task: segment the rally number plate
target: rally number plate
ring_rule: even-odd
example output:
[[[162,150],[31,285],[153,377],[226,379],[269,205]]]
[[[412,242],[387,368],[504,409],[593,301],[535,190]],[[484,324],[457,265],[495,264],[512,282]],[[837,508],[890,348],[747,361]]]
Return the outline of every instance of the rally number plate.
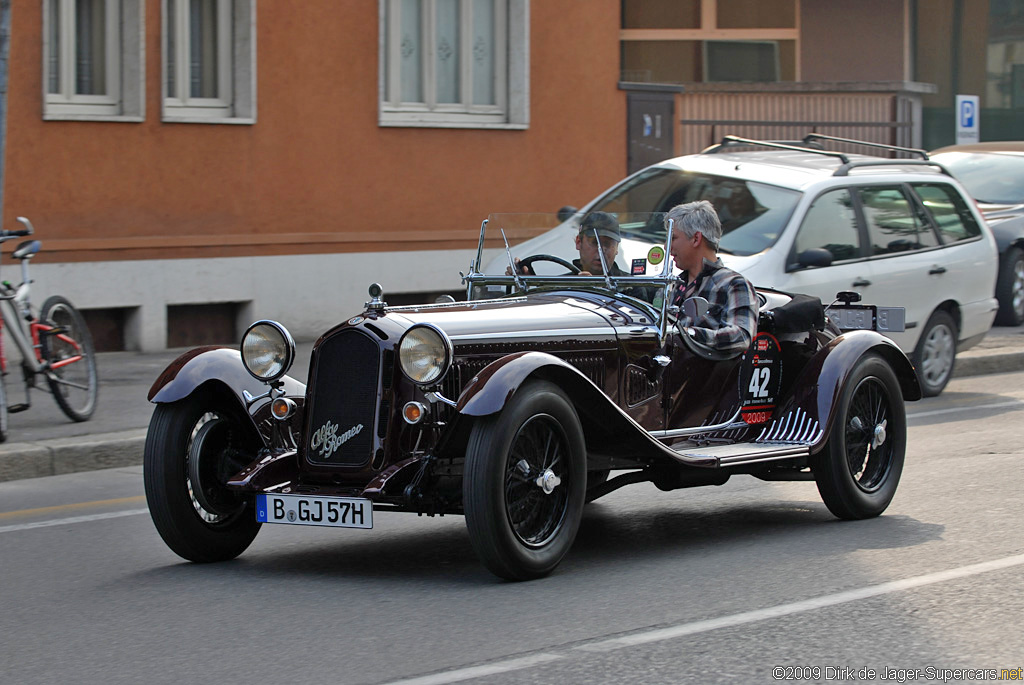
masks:
[[[372,528],[372,503],[369,499],[320,496],[269,494],[257,494],[256,519],[261,522],[270,523],[356,528]]]

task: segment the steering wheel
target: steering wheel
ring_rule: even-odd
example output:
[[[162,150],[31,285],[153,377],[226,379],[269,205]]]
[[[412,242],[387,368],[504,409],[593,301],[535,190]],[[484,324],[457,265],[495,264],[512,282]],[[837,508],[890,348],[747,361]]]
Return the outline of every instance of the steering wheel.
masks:
[[[574,275],[579,274],[581,270],[570,262],[557,256],[546,254],[538,254],[529,256],[520,260],[519,267],[521,271],[528,268],[533,272],[532,264],[537,261],[543,261],[552,262],[561,266],[569,270],[570,274]]]

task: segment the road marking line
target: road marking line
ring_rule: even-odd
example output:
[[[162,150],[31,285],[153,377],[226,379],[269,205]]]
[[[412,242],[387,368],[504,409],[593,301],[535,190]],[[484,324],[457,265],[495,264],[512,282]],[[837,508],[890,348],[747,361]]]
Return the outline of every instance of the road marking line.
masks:
[[[97,514],[48,520],[3,526],[0,526],[0,533],[12,532],[39,528],[87,522],[108,519],[131,516],[148,513],[148,509],[138,509],[115,512],[101,513]]]
[[[438,685],[519,670],[571,658],[576,651],[603,652],[678,638],[728,627],[733,627],[837,605],[1017,566],[1024,565],[1024,553],[990,561],[818,597],[807,600],[706,620],[693,622],[605,640],[596,641],[570,648],[568,652],[542,652],[477,666],[458,668],[433,674],[388,682],[383,685]]]
[[[387,685],[439,685],[508,672],[543,664],[566,658],[569,655],[563,654],[540,653],[535,655],[502,661],[484,665],[453,670],[435,674],[389,682]]]
[[[606,651],[677,638],[727,627],[732,627],[837,605],[956,579],[1007,568],[1024,564],[1024,553],[995,560],[842,592],[778,606],[674,626],[582,645],[573,649],[587,651]]]
[[[989,409],[1024,406],[1024,402],[1017,400],[1004,402],[979,405],[969,405],[961,407],[951,408],[906,414],[908,419],[953,413],[962,413],[967,411]]]
[[[16,517],[36,515],[40,514],[94,507],[142,502],[146,499],[144,495],[128,497],[61,505],[19,510],[0,513],[0,520]]]

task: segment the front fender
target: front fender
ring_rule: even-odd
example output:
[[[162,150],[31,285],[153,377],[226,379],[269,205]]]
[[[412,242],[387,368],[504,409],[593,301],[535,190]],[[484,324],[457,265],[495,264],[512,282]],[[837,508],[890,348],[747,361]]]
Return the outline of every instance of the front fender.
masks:
[[[607,400],[598,388],[574,367],[555,356],[540,352],[521,352],[502,357],[481,370],[466,386],[457,403],[456,409],[460,414],[472,416],[486,416],[500,412],[526,379],[541,369],[553,367],[559,375],[565,374],[573,391],[599,395],[603,399]]]
[[[208,346],[194,349],[183,354],[171,363],[154,382],[148,394],[149,401],[156,403],[169,403],[185,398],[206,382],[217,381],[234,394],[242,407],[247,406],[242,392],[247,391],[254,396],[265,393],[268,386],[255,378],[246,370],[238,350],[221,346]],[[283,379],[286,394],[292,396],[305,396],[305,385],[286,375]]]
[[[778,417],[795,416],[800,408],[819,422],[822,429],[815,447],[823,445],[830,433],[842,391],[858,359],[869,353],[878,354],[890,364],[898,380],[904,401],[912,401],[922,398],[921,389],[913,366],[902,351],[889,339],[873,331],[851,331],[838,336],[816,354],[803,369],[795,384],[790,400],[775,411]]]

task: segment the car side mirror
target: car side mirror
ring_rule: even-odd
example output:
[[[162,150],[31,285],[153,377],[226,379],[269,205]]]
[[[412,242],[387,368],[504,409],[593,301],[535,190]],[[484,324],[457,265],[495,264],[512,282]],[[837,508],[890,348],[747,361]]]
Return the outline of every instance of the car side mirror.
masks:
[[[574,216],[578,211],[576,207],[569,205],[567,205],[560,208],[557,213],[557,218],[559,222],[564,222],[568,220]]]
[[[691,297],[684,301],[682,306],[684,314],[692,321],[696,321],[703,317],[709,307],[709,303],[704,297]]]
[[[810,248],[800,253],[797,258],[798,264],[800,268],[819,267],[831,266],[833,260],[833,256],[831,252],[824,248]]]

